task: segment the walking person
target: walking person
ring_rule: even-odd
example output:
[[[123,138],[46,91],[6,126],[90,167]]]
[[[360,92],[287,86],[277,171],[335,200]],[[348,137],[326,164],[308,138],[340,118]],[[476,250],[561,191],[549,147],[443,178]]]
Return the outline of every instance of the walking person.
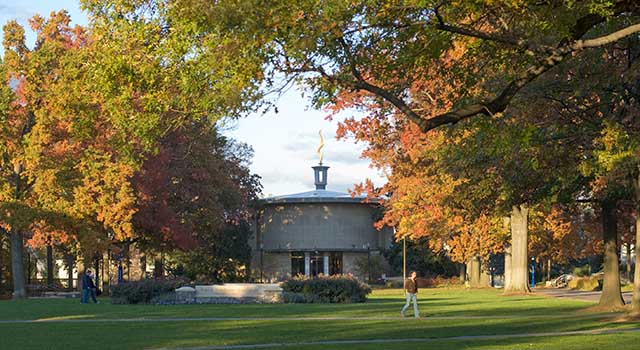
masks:
[[[95,274],[91,271],[89,275],[90,280],[89,280],[91,288],[90,290],[91,292],[91,297],[94,303],[99,303],[97,300],[97,284],[96,286],[97,281],[94,282],[95,278]]]
[[[87,269],[83,275],[81,280],[82,290],[81,299],[81,303],[84,304],[88,303],[89,297],[90,296],[92,292],[91,290],[91,286],[93,283],[91,279],[91,270]]]
[[[82,290],[81,303],[85,304],[89,302],[89,297],[91,297],[94,303],[98,303],[95,294],[95,285],[93,281],[92,275],[92,271],[89,269],[87,269],[84,274],[82,280]]]
[[[406,296],[406,303],[403,307],[401,311],[402,317],[405,317],[405,311],[409,306],[411,302],[413,302],[414,314],[414,318],[419,318],[419,312],[417,304],[417,298],[418,288],[416,278],[418,274],[414,271],[410,271],[410,277],[405,281],[404,285]]]

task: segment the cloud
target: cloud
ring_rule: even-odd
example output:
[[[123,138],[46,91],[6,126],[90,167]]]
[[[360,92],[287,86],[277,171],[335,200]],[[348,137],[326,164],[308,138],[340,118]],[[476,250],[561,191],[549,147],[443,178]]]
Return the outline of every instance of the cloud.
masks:
[[[284,150],[292,152],[304,152],[308,151],[311,152],[316,150],[320,142],[315,142],[309,139],[307,140],[302,140],[298,139],[297,141],[289,142],[284,145]]]

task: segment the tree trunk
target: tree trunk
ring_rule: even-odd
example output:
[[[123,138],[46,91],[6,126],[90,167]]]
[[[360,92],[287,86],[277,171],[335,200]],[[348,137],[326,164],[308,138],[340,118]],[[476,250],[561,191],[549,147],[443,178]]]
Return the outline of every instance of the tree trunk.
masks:
[[[157,279],[161,279],[165,276],[164,275],[163,256],[159,253],[158,253],[155,258],[154,263],[154,277]]]
[[[85,262],[84,260],[81,256],[76,262],[77,275],[76,280],[76,289],[81,292],[82,292],[82,280],[84,276],[86,271],[85,266]]]
[[[626,259],[625,263],[626,275],[626,279],[631,282],[631,266],[632,262],[631,255],[632,254],[631,249],[631,242],[627,242],[626,245]]]
[[[4,242],[4,238],[5,232],[1,227],[0,229],[0,291],[1,289],[2,291],[4,282],[3,278],[4,274],[4,268],[3,261],[2,256],[3,258]]]
[[[602,219],[604,247],[604,276],[602,292],[599,304],[602,307],[613,309],[624,307],[624,302],[621,294],[620,281],[619,266],[617,248],[617,238],[616,205],[616,201],[602,201]]]
[[[524,205],[512,206],[511,219],[512,251],[511,254],[511,273],[510,284],[504,291],[508,293],[514,292],[521,293],[526,293],[530,292],[528,281],[528,208]]]
[[[551,273],[552,261],[550,257],[547,261],[547,277],[546,281],[550,281],[551,279]]]
[[[66,257],[67,263],[68,274],[67,285],[68,283],[67,288],[69,291],[73,290],[73,286],[74,282],[73,274],[75,262],[74,256],[72,254],[68,254]]]
[[[25,281],[24,267],[23,242],[22,233],[15,230],[11,230],[11,259],[12,267],[13,289],[13,299],[23,299],[27,297]]]
[[[511,245],[506,245],[504,249],[504,290],[508,290],[509,289],[511,284],[512,262]]]
[[[633,286],[632,307],[632,316],[640,317],[640,246],[640,174],[639,174],[634,182],[634,186],[636,198],[636,221],[635,226],[636,232],[635,249],[635,261],[634,282]]]
[[[463,284],[466,279],[466,264],[460,263],[459,266],[459,279]]]
[[[480,277],[480,287],[484,288],[487,287],[491,286],[491,275],[487,265],[480,262],[480,272],[481,270]]]
[[[473,257],[470,262],[469,275],[469,281],[471,288],[477,288],[481,287],[481,280],[480,261],[478,257]]]
[[[54,284],[54,277],[53,256],[53,249],[52,245],[47,245],[46,250],[47,255],[46,259],[47,267],[47,286],[48,288],[52,288]]]
[[[98,257],[96,257],[95,261],[94,259],[95,277],[95,284],[97,288],[102,289],[102,284],[100,281],[101,276],[100,271],[100,258]]]

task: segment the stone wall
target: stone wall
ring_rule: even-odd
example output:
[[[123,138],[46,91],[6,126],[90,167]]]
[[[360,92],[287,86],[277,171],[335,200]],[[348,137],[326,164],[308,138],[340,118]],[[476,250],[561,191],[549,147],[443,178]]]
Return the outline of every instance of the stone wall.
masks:
[[[359,203],[330,203],[306,204],[289,204],[269,205],[264,208],[259,224],[259,228],[253,245],[258,247],[260,242],[266,250],[312,250],[325,251],[359,249],[375,249],[388,247],[390,243],[390,233],[389,229],[379,232],[374,227],[374,215],[377,209],[373,206]]]

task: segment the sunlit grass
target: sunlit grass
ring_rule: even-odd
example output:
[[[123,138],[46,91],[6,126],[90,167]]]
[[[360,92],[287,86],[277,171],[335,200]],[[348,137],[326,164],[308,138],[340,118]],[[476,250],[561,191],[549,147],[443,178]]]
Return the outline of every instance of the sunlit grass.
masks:
[[[458,341],[438,339],[471,335],[484,335],[579,331],[607,328],[629,328],[640,327],[639,323],[616,323],[614,315],[593,313],[587,309],[595,303],[537,296],[502,296],[498,290],[426,289],[420,291],[419,306],[424,318],[416,320],[412,318],[399,319],[399,311],[404,302],[401,290],[375,290],[367,303],[342,305],[316,304],[177,305],[171,306],[143,305],[111,305],[106,298],[99,304],[80,304],[78,300],[40,299],[17,302],[7,301],[0,302],[0,320],[39,320],[34,323],[0,323],[0,349],[85,349],[89,347],[103,349],[137,349],[211,346],[215,345],[289,343],[340,340],[423,338],[432,340],[422,343],[359,344],[347,346],[351,349],[404,349],[409,348],[480,349],[486,346],[493,348],[527,348],[527,344],[540,344],[544,348],[548,345],[555,349],[564,349],[563,339],[567,339],[567,350],[585,338],[587,342],[581,349],[592,348],[591,345],[621,339],[640,337],[640,333],[629,334],[564,336],[549,343],[548,339],[515,339]],[[310,349],[344,349],[345,345],[304,346]],[[190,318],[248,318],[244,320],[187,320]]]

